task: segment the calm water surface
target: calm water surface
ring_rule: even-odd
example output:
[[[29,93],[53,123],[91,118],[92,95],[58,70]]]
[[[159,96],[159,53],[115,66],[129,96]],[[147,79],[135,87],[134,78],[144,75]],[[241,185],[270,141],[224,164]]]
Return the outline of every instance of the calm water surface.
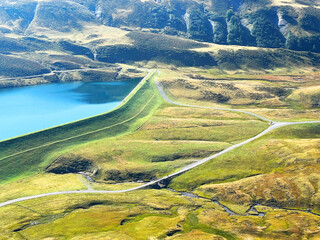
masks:
[[[122,101],[138,83],[138,81],[127,81],[121,82],[94,82],[86,83],[82,82],[62,83],[44,85],[11,89],[0,89],[0,140],[6,139],[29,133],[62,124],[103,113],[112,109],[119,105]]]

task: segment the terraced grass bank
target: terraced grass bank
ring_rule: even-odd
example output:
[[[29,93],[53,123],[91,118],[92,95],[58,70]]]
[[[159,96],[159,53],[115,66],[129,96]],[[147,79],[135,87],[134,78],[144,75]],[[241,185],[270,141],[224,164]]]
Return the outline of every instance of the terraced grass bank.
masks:
[[[132,132],[138,128],[151,116],[153,111],[161,104],[162,100],[151,80],[156,76],[152,73],[147,76],[122,104],[116,109],[110,112],[94,117],[75,122],[21,137],[2,142],[0,142],[0,183],[6,182],[23,177],[31,175],[44,170],[56,156],[71,149],[76,146],[92,141],[108,137],[113,137]]]

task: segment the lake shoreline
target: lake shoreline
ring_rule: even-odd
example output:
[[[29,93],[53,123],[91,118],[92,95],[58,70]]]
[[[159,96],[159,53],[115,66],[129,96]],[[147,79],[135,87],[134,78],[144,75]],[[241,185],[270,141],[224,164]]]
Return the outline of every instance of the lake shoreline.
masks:
[[[99,82],[78,81],[40,85],[26,86],[18,88],[4,88],[0,89],[0,106],[2,110],[2,117],[0,120],[1,131],[0,141],[6,141],[6,140],[64,124],[66,124],[86,118],[105,113],[116,108],[141,81],[140,79],[135,80],[131,79],[124,81],[118,81],[118,80]]]
[[[120,68],[116,68],[112,69],[108,68],[93,68],[91,69],[80,69],[58,70],[51,71],[53,72],[36,75],[24,76],[10,77],[6,77],[0,78],[0,89],[16,88],[32,86],[48,84],[57,83],[84,82],[106,82],[121,81],[142,80],[146,73],[135,69],[127,69],[124,71]]]

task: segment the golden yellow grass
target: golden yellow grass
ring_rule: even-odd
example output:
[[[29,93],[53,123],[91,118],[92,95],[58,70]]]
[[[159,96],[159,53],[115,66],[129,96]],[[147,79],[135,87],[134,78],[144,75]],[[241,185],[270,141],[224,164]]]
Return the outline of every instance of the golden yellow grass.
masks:
[[[9,206],[0,209],[0,238],[7,239],[14,239],[23,236],[29,239],[61,239],[65,238],[82,239],[148,239],[157,238],[174,239],[230,239],[222,237],[226,234],[236,236],[240,239],[276,239],[312,237],[316,240],[319,236],[318,225],[318,217],[302,212],[270,208],[258,205],[257,210],[265,213],[265,217],[249,216],[230,216],[218,206],[208,200],[188,198],[166,190],[145,190],[126,194],[108,195],[84,195],[54,196],[21,203],[21,206]],[[172,236],[166,236],[173,231],[178,231]],[[19,233],[13,231],[25,226]],[[90,203],[98,204],[90,206]],[[31,221],[35,225],[30,225]]]
[[[61,191],[76,190],[80,189],[83,190],[88,189],[80,180],[78,175],[72,174],[59,175],[53,174],[39,174],[32,177],[26,178],[13,182],[6,184],[0,185],[0,202],[3,202],[7,200],[12,199],[19,198],[24,196],[28,196],[45,193]]]
[[[225,239],[220,236],[213,234],[206,233],[200,230],[192,230],[191,232],[184,234],[178,234],[175,236],[173,236],[166,239],[171,240],[204,240],[202,239],[211,240],[221,240]]]
[[[113,184],[109,184],[102,182],[92,182],[94,183],[89,183],[91,187],[93,187],[94,190],[108,190],[112,191],[119,190],[129,189],[132,188],[137,187],[143,184],[143,183],[130,182],[120,183]]]
[[[222,45],[211,43],[206,44],[210,46],[207,47],[199,48],[192,49],[195,51],[202,52],[211,52],[215,53],[219,51],[220,50],[227,50],[231,51],[242,50],[261,50],[261,48],[256,47],[232,45]]]
[[[264,74],[256,75],[240,74],[228,75],[220,73],[216,75],[216,71],[193,68],[182,68],[180,69],[161,69],[159,79],[164,84],[167,95],[173,100],[177,102],[205,106],[235,108],[239,108],[259,114],[270,119],[285,121],[316,120],[320,118],[319,112],[316,108],[318,99],[319,91],[318,83],[320,76],[318,72],[299,74]],[[217,94],[228,98],[228,101],[219,101]],[[312,107],[316,109],[307,109]],[[276,94],[280,91],[280,95]]]
[[[179,80],[174,82],[163,82],[166,88],[168,94],[172,99],[182,103],[215,107],[225,107],[229,105],[238,106],[265,104],[272,107],[275,105],[278,106],[286,106],[286,103],[280,102],[279,104],[279,98],[263,90],[259,90],[259,87],[264,87],[260,82],[236,81],[218,81],[220,80],[210,81],[189,80],[183,81]],[[268,102],[265,100],[277,100],[277,102]],[[221,97],[221,102],[218,98]],[[222,99],[227,98],[226,101]]]
[[[212,120],[250,120],[254,119],[254,117],[248,114],[232,112],[219,110],[209,109],[194,108],[186,107],[169,106],[162,109],[155,115],[158,116],[168,117],[181,118],[196,118]]]
[[[252,120],[229,120],[223,119],[219,120],[201,119],[188,119],[180,118],[154,117],[137,132],[131,135],[132,138],[147,139],[172,140],[188,140],[197,141],[197,140],[214,142],[217,144],[225,142],[231,143],[247,139],[263,131],[268,125],[262,121]]]
[[[315,109],[313,110],[293,109],[277,109],[257,108],[255,109],[243,109],[254,113],[255,113],[268,118],[271,119],[278,121],[304,121],[319,120],[320,118],[320,110]]]
[[[271,3],[272,6],[289,6],[295,8],[304,8],[309,6],[307,5],[305,5],[298,2],[300,1],[292,0],[272,0]],[[311,7],[317,8],[320,8],[319,3],[315,2],[316,4]]]
[[[320,108],[320,86],[311,86],[313,87],[303,88],[299,89],[294,91],[291,95],[288,96],[288,100],[289,100],[302,107],[307,108],[317,107]]]
[[[75,41],[79,44],[88,44],[93,41],[98,42],[97,46],[102,46],[120,44],[125,44],[130,45],[132,41],[126,35],[128,32],[120,29],[97,24],[85,23],[81,31],[74,29],[69,32],[60,32],[45,28],[39,28],[41,35],[46,37],[50,40],[57,40],[62,39],[66,40]],[[22,36],[16,36],[12,34],[8,34],[9,37],[14,37],[19,38]]]
[[[256,202],[264,204],[272,202],[278,206],[304,209],[309,208],[319,212],[319,207],[318,203],[320,198],[319,191],[320,174],[319,176],[320,143],[320,139],[291,139],[281,140],[269,139],[264,146],[256,147],[258,152],[264,152],[269,154],[269,160],[275,161],[279,167],[267,174],[246,178],[236,181],[218,184],[205,184],[198,188],[195,192],[199,194],[210,198],[214,198],[228,203],[242,205],[246,207]]]

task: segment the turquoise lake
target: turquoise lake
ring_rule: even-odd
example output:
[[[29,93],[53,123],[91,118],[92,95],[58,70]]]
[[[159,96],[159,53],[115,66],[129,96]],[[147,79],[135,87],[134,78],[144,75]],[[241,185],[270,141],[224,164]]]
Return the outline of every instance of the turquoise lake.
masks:
[[[21,135],[67,123],[100,114],[116,108],[121,102],[134,88],[138,84],[138,80],[130,81],[100,82],[83,82],[59,83],[26,87],[7,89],[0,89],[0,140],[3,140]]]

